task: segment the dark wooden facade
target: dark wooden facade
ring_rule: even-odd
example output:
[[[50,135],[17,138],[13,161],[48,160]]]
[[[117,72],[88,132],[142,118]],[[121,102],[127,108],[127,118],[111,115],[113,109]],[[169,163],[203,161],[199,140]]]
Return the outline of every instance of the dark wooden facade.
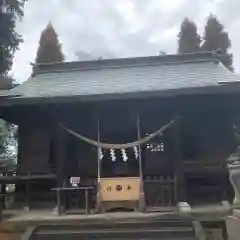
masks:
[[[233,129],[233,123],[238,117],[239,112],[234,103],[239,99],[238,95],[215,95],[193,95],[137,99],[130,99],[109,101],[89,102],[82,103],[77,101],[49,103],[6,107],[2,109],[3,117],[19,126],[19,155],[17,171],[17,175],[37,175],[56,174],[56,180],[34,181],[32,191],[37,188],[36,201],[49,201],[54,199],[54,194],[49,190],[54,186],[61,185],[71,176],[80,176],[83,184],[97,186],[97,149],[64,131],[60,126],[62,124],[85,136],[98,140],[98,120],[99,124],[100,141],[104,142],[117,143],[131,142],[137,139],[137,116],[139,116],[141,137],[156,130],[171,120],[177,117],[178,121],[163,133],[147,144],[141,146],[144,191],[146,204],[150,207],[172,206],[181,201],[186,201],[193,204],[198,203],[216,202],[232,198],[225,161],[229,154],[235,150],[235,145]],[[104,151],[104,157],[101,163],[101,173],[103,177],[116,176],[139,176],[139,170],[138,162],[134,161],[133,152],[130,148],[128,152],[128,160],[126,164],[121,161],[112,162],[108,151]],[[91,195],[92,207],[96,204],[96,191]]]

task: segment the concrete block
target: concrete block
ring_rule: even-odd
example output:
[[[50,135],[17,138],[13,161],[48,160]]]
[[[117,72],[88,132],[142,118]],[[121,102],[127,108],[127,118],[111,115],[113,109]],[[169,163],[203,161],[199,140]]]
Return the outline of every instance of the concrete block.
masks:
[[[27,212],[30,212],[30,207],[29,206],[25,206],[24,208],[23,206],[23,210]]]
[[[229,216],[228,218],[227,216],[226,223],[228,238],[230,240],[239,240],[240,238],[240,218],[238,218],[234,216]]]
[[[222,206],[225,208],[230,209],[231,207],[229,202],[230,201],[225,200],[221,201]]]
[[[196,235],[197,239],[202,240],[207,240],[207,235],[205,229],[204,229],[199,221],[193,221],[193,225],[195,233],[195,237]]]
[[[221,204],[223,208],[224,212],[229,212],[230,215],[231,213],[232,207],[231,206],[229,202],[230,201],[224,201],[226,200],[222,201],[221,200]]]
[[[177,208],[179,212],[179,213],[186,214],[190,214],[192,210],[191,206],[186,202],[180,202],[177,204]]]

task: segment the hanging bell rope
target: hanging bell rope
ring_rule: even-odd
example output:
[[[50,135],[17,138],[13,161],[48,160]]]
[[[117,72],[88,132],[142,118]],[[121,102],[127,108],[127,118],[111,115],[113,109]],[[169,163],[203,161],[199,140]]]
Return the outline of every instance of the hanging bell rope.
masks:
[[[136,146],[144,144],[151,140],[174,124],[176,120],[172,120],[169,122],[153,133],[152,133],[145,137],[138,140],[139,141],[130,142],[132,143],[116,144],[104,143],[96,141],[81,135],[82,134],[77,133],[61,124],[60,125],[65,131],[74,136],[91,145],[102,148],[103,149],[115,149],[113,150],[120,149],[125,149],[132,148]]]

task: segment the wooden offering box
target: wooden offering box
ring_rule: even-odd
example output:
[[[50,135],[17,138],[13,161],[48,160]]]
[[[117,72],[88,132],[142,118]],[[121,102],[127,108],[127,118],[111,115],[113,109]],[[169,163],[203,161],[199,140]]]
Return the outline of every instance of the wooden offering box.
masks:
[[[104,209],[119,208],[123,207],[128,208],[136,208],[138,204],[140,195],[140,178],[138,177],[119,177],[115,178],[102,178],[100,181],[100,194],[101,204]]]

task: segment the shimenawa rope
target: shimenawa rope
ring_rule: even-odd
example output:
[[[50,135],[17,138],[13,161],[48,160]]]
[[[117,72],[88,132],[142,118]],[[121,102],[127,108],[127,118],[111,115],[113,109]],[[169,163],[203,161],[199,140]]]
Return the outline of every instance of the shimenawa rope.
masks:
[[[115,144],[99,142],[95,140],[88,138],[78,133],[77,133],[61,124],[60,125],[65,131],[74,136],[91,145],[104,149],[115,149],[113,150],[120,149],[125,149],[132,148],[136,146],[141,145],[146,143],[160,134],[167,129],[176,122],[176,120],[172,120],[169,122],[153,133],[152,133],[145,137],[133,142],[129,143],[119,144]]]

